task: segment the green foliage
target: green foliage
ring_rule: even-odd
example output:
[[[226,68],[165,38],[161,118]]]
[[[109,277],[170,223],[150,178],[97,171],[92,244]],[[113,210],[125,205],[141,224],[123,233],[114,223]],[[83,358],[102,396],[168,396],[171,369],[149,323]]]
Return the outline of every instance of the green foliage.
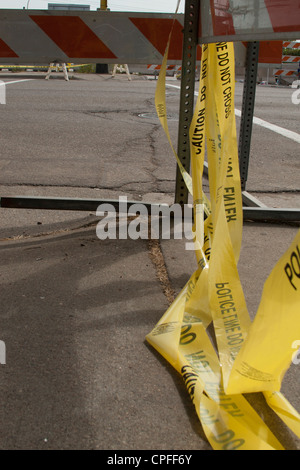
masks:
[[[78,73],[96,73],[96,64],[88,64],[78,67],[74,68],[74,70]]]
[[[300,57],[300,53],[300,49],[294,49],[288,48],[284,48],[283,51],[283,55],[298,56]],[[299,62],[300,60],[300,59],[299,57]]]

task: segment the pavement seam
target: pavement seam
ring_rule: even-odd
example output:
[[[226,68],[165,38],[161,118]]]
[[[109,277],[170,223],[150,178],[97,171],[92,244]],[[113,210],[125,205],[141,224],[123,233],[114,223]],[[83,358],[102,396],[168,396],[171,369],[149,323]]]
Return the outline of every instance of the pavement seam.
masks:
[[[162,288],[164,294],[170,306],[174,302],[176,295],[171,283],[164,258],[159,240],[149,238],[148,243],[149,256],[156,272],[156,276],[159,281]]]
[[[97,221],[93,220],[93,221],[73,227],[69,228],[55,230],[46,232],[42,232],[34,234],[24,235],[25,234],[20,235],[16,235],[11,237],[0,238],[0,242],[10,242],[18,240],[24,240],[33,239],[51,236],[55,235],[60,235],[64,233],[68,233],[76,231],[81,229],[88,228],[93,227],[91,226],[96,226],[97,222]]]

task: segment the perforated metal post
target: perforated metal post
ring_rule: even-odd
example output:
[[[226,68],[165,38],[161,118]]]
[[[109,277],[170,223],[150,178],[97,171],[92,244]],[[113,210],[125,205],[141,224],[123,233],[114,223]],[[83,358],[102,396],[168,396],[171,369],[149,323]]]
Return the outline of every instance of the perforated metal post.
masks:
[[[186,0],[185,5],[184,34],[181,85],[180,110],[179,117],[178,140],[178,156],[182,164],[186,171],[190,172],[189,128],[192,120],[194,107],[194,100],[195,78],[198,37],[198,29],[200,4],[200,0]],[[177,165],[175,196],[175,202],[183,205],[188,203],[188,190]]]
[[[239,160],[241,180],[241,185],[243,192],[246,188],[246,183],[248,175],[248,171],[250,154],[253,120],[256,91],[256,85],[258,65],[259,47],[259,42],[249,42],[247,48],[247,55],[245,77],[242,109],[239,144]]]

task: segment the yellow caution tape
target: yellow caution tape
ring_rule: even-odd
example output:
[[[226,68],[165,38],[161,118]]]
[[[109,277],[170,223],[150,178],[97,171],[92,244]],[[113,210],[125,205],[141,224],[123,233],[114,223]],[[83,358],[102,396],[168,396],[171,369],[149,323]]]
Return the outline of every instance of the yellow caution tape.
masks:
[[[167,69],[168,56],[170,43],[173,30],[175,22],[175,17],[173,22],[169,36],[167,45],[163,59],[158,79],[155,96],[155,104],[158,117],[167,137],[169,143],[177,162],[180,171],[183,179],[187,188],[191,195],[193,195],[193,188],[192,179],[189,173],[185,170],[179,157],[172,143],[169,131],[167,117],[166,94],[165,86]],[[210,202],[203,192],[201,198],[203,202],[206,214],[209,215],[210,211]],[[177,6],[175,14],[177,13],[180,5],[180,0],[179,0]]]
[[[147,336],[147,341],[182,375],[208,440],[215,450],[284,450],[282,445],[242,395],[249,392],[263,392],[268,404],[294,433],[300,437],[300,416],[279,391],[283,376],[292,359],[294,341],[299,339],[300,275],[300,231],[289,249],[275,267],[265,285],[261,302],[255,321],[251,324],[237,268],[237,264],[240,254],[243,222],[242,199],[239,172],[234,104],[235,81],[234,76],[234,51],[232,43],[217,43],[203,46],[198,100],[190,130],[190,139],[194,206],[199,215],[195,217],[195,249],[198,267],[176,299],[152,331]],[[202,180],[205,144],[207,148],[211,205],[211,212],[204,222],[203,210],[199,209],[203,203]],[[214,347],[206,329],[212,321],[217,345]],[[162,113],[162,123],[166,131],[166,113]]]
[[[260,304],[255,318],[248,333],[247,340],[243,346],[234,364],[231,372],[228,390],[240,390],[244,392],[269,391],[280,391],[283,376],[291,364],[293,352],[292,345],[300,338],[299,305],[300,279],[300,230],[289,249],[278,262],[268,278],[265,284]]]
[[[0,65],[0,70],[1,68],[10,69],[16,69],[14,68],[21,69],[45,69],[49,68],[50,65],[49,64],[47,65],[22,65]],[[68,63],[66,66],[67,69],[74,68],[82,67],[88,64],[72,64]],[[52,65],[51,68],[56,68],[62,69],[62,67],[60,66]]]
[[[209,264],[208,283],[208,293],[211,313],[214,325],[225,389],[228,381],[232,365],[246,337],[250,325],[250,321],[237,268],[237,262],[239,258],[242,237],[243,215],[240,178],[238,168],[238,159],[235,118],[233,105],[235,84],[234,73],[234,55],[233,44],[220,43],[223,45],[209,45],[208,70],[205,81],[210,88],[209,95],[209,102],[210,112],[208,118],[208,128],[207,139],[212,144],[208,146],[208,166],[213,168],[213,176],[215,180],[212,186],[211,199],[214,209],[212,213],[213,234]],[[231,327],[233,321],[235,328],[233,332]]]
[[[166,93],[165,86],[167,66],[169,47],[172,33],[175,21],[174,19],[170,33],[166,49],[162,63],[157,85],[156,90],[155,99],[155,103],[156,109],[159,119],[168,139],[170,145],[175,157],[183,178],[188,189],[192,195],[192,180],[190,175],[184,168],[172,143],[169,131],[167,118],[166,99]]]

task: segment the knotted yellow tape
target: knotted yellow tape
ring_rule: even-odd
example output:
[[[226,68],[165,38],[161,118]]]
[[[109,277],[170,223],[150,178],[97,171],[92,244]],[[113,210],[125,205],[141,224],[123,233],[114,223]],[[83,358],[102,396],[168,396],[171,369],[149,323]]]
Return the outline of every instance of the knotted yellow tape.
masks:
[[[203,46],[199,93],[190,133],[192,173],[192,184],[195,212],[195,249],[198,267],[184,288],[147,338],[149,343],[182,375],[208,440],[215,450],[283,450],[282,445],[242,395],[249,392],[264,392],[267,403],[296,435],[300,438],[300,415],[279,392],[282,379],[292,360],[292,343],[300,337],[300,281],[297,269],[300,264],[300,231],[289,249],[275,267],[265,285],[261,303],[255,321],[251,324],[237,268],[241,245],[243,221],[242,200],[239,172],[234,105],[235,80],[234,75],[234,51],[232,43],[219,43]],[[204,222],[202,178],[206,143],[209,174],[211,212]],[[213,322],[217,345],[214,347],[207,333],[207,326]]]

